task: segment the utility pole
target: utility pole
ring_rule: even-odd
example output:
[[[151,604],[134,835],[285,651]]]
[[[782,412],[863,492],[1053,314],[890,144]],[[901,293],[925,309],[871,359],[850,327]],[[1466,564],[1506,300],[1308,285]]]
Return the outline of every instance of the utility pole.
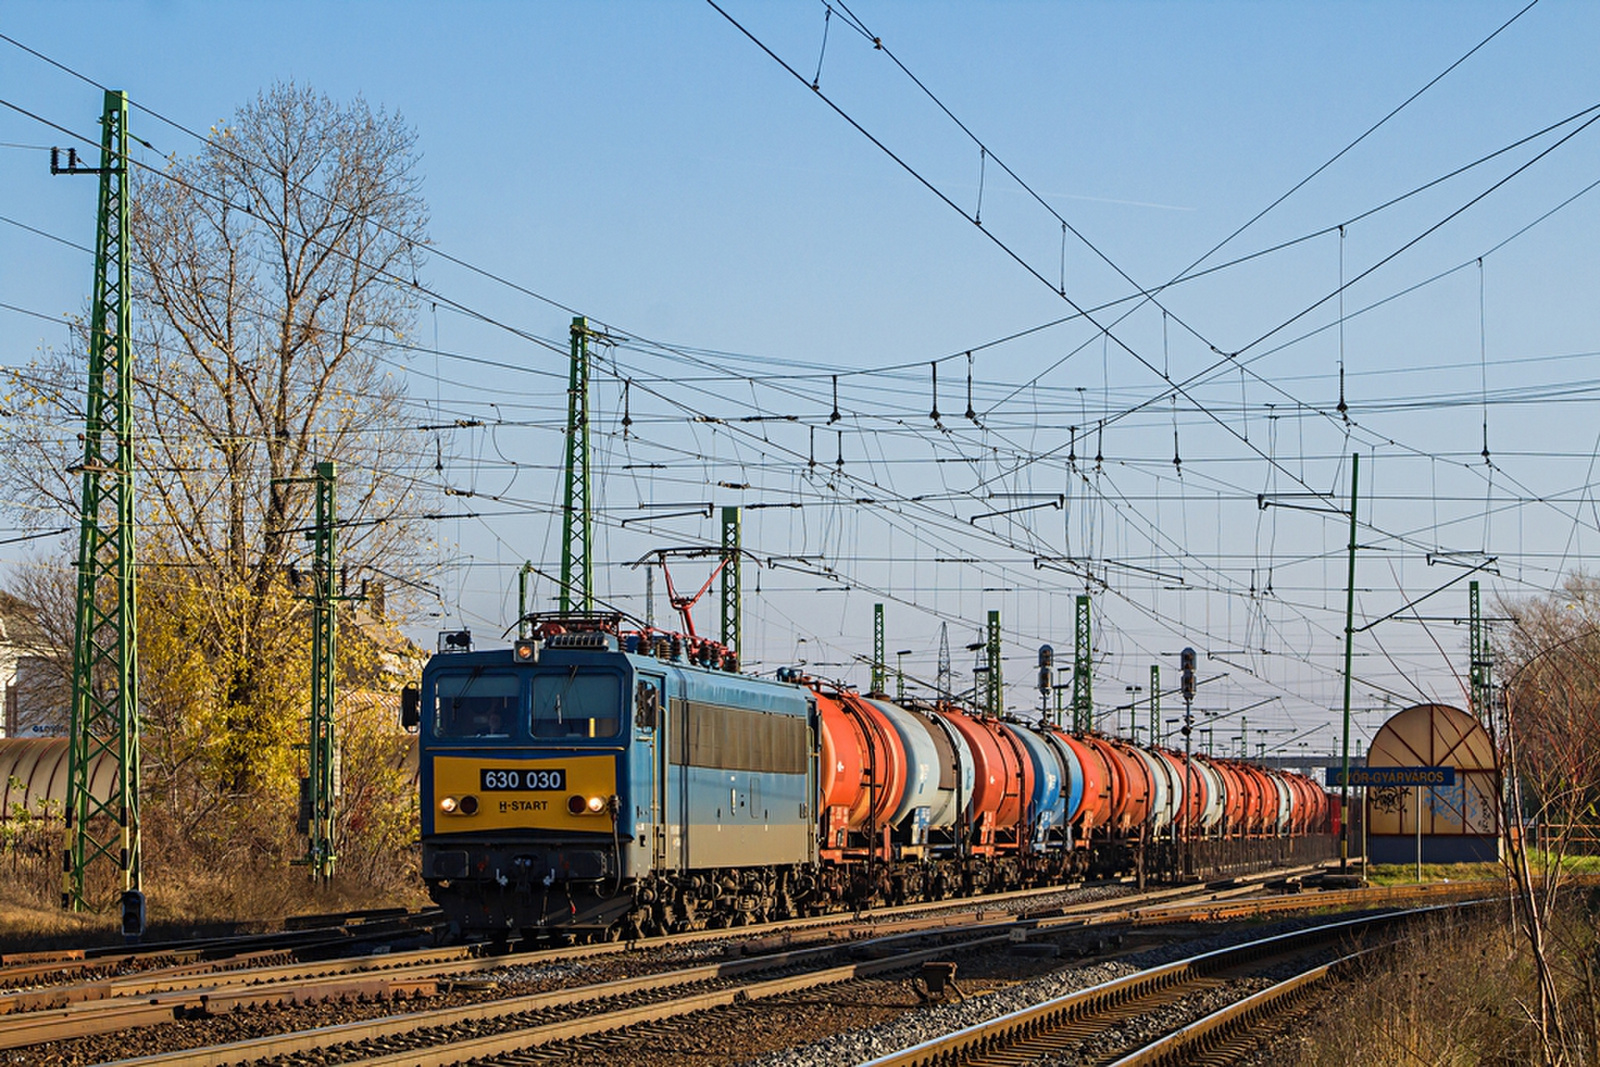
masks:
[[[886,695],[886,650],[884,608],[883,603],[875,603],[873,623],[873,657],[871,667],[870,692],[875,695]]]
[[[1090,598],[1086,593],[1076,596],[1074,657],[1073,670],[1073,731],[1080,734],[1093,731],[1092,672],[1092,640],[1090,606]]]
[[[742,599],[740,566],[741,562],[741,523],[740,508],[726,505],[722,510],[721,629],[721,641],[724,647],[735,655],[736,661],[742,657]]]
[[[583,316],[572,319],[565,471],[560,607],[561,614],[593,611],[592,512],[588,402],[589,372],[588,339],[594,336]]]
[[[1351,488],[1348,559],[1347,605],[1345,629],[1343,704],[1343,743],[1341,797],[1340,866],[1342,871],[1348,869],[1349,823],[1349,787],[1353,632],[1353,616],[1356,564],[1357,536],[1357,488],[1359,453],[1352,453]]]
[[[1001,661],[1001,630],[1000,611],[990,610],[987,617],[987,704],[988,714],[998,718],[1004,711],[1003,687]]]
[[[104,93],[100,166],[79,166],[75,150],[68,150],[66,166],[59,166],[59,151],[52,149],[52,174],[96,174],[100,180],[90,335],[84,452],[81,467],[81,506],[69,748],[69,766],[62,906],[76,911],[105,905],[92,873],[110,867],[120,876],[124,935],[137,939],[144,927],[139,806],[140,770],[139,678],[137,672],[135,513],[135,458],[132,437],[132,368],[129,246],[128,99],[122,91]],[[94,797],[89,786],[90,765],[107,756],[114,776],[105,802]]]
[[[313,880],[325,885],[332,881],[337,859],[336,805],[340,790],[339,757],[335,720],[337,661],[338,605],[341,600],[359,600],[363,597],[346,595],[340,584],[337,539],[336,486],[337,470],[334,461],[317,462],[313,477],[278,479],[279,484],[312,482],[316,488],[315,525],[304,536],[312,543],[314,556],[310,601],[313,615],[312,674],[307,773],[301,784],[300,831],[308,836],[306,857],[293,863],[307,866]]]

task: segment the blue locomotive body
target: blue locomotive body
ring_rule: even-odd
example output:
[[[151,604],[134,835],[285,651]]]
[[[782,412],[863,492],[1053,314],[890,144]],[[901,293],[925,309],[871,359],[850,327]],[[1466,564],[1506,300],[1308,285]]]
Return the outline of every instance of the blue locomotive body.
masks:
[[[813,697],[808,689],[625,650],[636,642],[607,632],[556,634],[543,647],[524,641],[509,649],[436,656],[424,671],[421,689],[422,872],[431,893],[459,933],[499,936],[548,928],[615,935],[684,925],[703,912],[771,914],[816,855]]]

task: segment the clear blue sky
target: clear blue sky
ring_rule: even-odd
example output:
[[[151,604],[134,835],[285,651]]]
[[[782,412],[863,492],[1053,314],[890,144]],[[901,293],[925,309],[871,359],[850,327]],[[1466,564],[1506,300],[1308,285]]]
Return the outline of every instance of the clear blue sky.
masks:
[[[1595,181],[1600,129],[1589,112],[1516,148],[1515,143],[1600,103],[1600,7],[1544,0],[1204,264],[1297,243],[1162,292],[1160,306],[1126,304],[995,346],[988,342],[1068,315],[1112,300],[1168,282],[1474,48],[1522,3],[907,4],[861,0],[849,8],[994,156],[981,150],[837,9],[828,23],[821,92],[968,216],[982,203],[982,230],[927,188],[707,4],[103,4],[4,2],[0,31],[177,122],[202,130],[280,78],[398,110],[418,129],[435,245],[629,336],[678,347],[620,346],[596,379],[603,594],[642,615],[642,576],[622,566],[656,545],[713,541],[715,524],[687,518],[618,525],[643,503],[785,504],[746,512],[746,545],[762,557],[808,556],[746,578],[749,658],[764,671],[803,656],[822,673],[864,682],[873,602],[888,603],[890,644],[917,678],[932,679],[939,623],[949,620],[958,673],[987,609],[1003,611],[1010,705],[1033,706],[1033,648],[1048,640],[1068,659],[1075,577],[1049,569],[1051,557],[1085,559],[1100,578],[1097,696],[1107,708],[1187,643],[1208,654],[1201,707],[1238,710],[1292,748],[1338,704],[1345,529],[1340,515],[1257,506],[1256,493],[1348,493],[1349,452],[1363,453],[1358,626],[1457,575],[1428,552],[1489,552],[1501,561],[1485,590],[1514,597],[1554,587],[1596,547],[1594,389],[1600,374]],[[514,615],[514,569],[526,558],[554,570],[565,361],[504,331],[424,308],[423,342],[529,369],[523,373],[423,357],[412,362],[415,416],[519,421],[441,436],[441,484],[508,498],[484,518],[438,523],[438,624],[497,635]],[[1357,639],[1357,702],[1463,699],[1465,628],[1395,620]],[[0,216],[82,244],[94,237],[90,184],[49,177],[41,146],[64,136],[0,108]],[[51,317],[82,308],[92,264],[82,253],[0,222],[0,302]],[[0,41],[0,98],[74,130],[91,131],[101,103],[95,88]],[[823,44],[824,5],[727,0],[727,11],[810,82]],[[561,344],[569,313],[435,260],[426,281],[452,300]],[[66,332],[35,317],[0,308],[0,365],[21,365]],[[192,153],[192,139],[144,115],[133,129],[160,153]],[[1424,606],[1429,616],[1465,614],[1464,582]],[[948,357],[939,374],[943,429],[932,426],[928,361]],[[1060,222],[1000,170],[999,159],[1078,232],[1063,244]],[[981,426],[963,420],[969,348]],[[37,547],[6,545],[7,567],[39,565]],[[631,378],[632,433],[622,436],[620,378]],[[1200,378],[1174,403],[1160,375]],[[1350,424],[1336,413],[1342,350]],[[1347,320],[1336,329],[1342,258]],[[794,420],[731,423],[755,412]],[[841,420],[829,423],[837,371]]]

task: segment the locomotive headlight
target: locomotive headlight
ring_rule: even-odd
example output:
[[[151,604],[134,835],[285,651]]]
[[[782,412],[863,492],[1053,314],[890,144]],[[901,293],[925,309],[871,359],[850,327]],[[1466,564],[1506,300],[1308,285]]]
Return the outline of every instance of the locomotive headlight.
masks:
[[[607,799],[602,796],[592,796],[586,797],[580,794],[574,794],[569,797],[567,804],[569,813],[576,816],[603,814],[607,807]]]
[[[447,814],[453,814],[457,809],[457,800],[455,797],[447,796],[440,800],[440,809]]]
[[[461,815],[470,816],[475,814],[479,809],[479,802],[477,797],[473,795],[466,795],[461,797],[447,796],[440,799],[439,806],[441,811],[447,815]]]
[[[472,815],[476,813],[479,807],[478,797],[472,795],[462,796],[459,802],[458,807],[459,812],[464,815]]]

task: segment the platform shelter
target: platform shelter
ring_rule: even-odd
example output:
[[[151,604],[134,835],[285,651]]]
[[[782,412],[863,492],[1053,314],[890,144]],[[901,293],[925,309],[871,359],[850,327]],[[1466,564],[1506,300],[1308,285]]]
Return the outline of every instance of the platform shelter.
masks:
[[[1366,795],[1368,826],[1367,852],[1371,862],[1389,864],[1417,862],[1420,833],[1421,863],[1466,863],[1495,861],[1501,856],[1500,814],[1501,778],[1490,736],[1477,720],[1461,709],[1439,704],[1422,704],[1403,709],[1385,722],[1369,746],[1366,768],[1452,768],[1451,784],[1434,786],[1369,786]]]

